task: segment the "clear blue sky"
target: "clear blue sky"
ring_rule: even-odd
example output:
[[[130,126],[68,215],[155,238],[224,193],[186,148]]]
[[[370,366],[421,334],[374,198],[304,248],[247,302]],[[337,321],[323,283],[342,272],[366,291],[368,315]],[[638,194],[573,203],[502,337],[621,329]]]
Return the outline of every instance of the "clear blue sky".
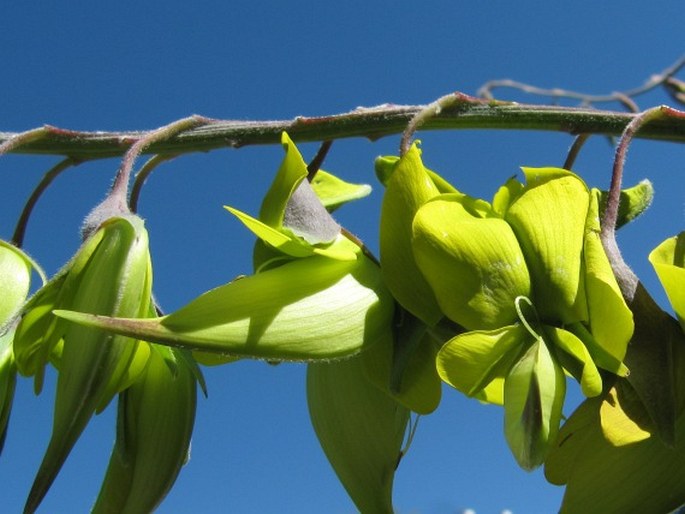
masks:
[[[151,129],[194,113],[217,118],[260,119],[329,114],[382,103],[420,104],[455,90],[472,93],[489,78],[512,78],[545,87],[556,86],[597,93],[632,88],[682,55],[682,1],[612,3],[587,0],[548,2],[491,0],[486,2],[424,1],[277,2],[273,1],[133,2],[76,2],[9,2],[0,18],[1,78],[0,131],[19,131],[46,124],[82,130]],[[352,513],[354,508],[326,462],[309,423],[304,392],[304,366],[243,362],[206,371],[210,397],[200,398],[191,458],[159,513]],[[183,157],[158,169],[143,191],[140,210],[149,223],[157,297],[167,310],[175,309],[203,291],[250,271],[251,235],[221,208],[225,203],[254,214],[282,156],[277,146],[225,150]],[[503,440],[501,409],[478,404],[447,388],[438,412],[421,420],[415,442],[396,473],[395,504],[400,514],[458,513],[469,507],[481,514],[510,510],[517,514],[555,512],[564,491],[546,483],[540,471],[528,474],[517,467]],[[425,161],[464,191],[486,198],[521,166],[561,165],[571,140],[564,134],[485,132],[422,133]],[[650,176],[657,190],[654,207],[619,238],[627,259],[662,303],[664,298],[645,256],[657,243],[683,229],[683,146],[639,141],[632,148],[627,168],[627,183]],[[60,177],[40,202],[29,225],[25,248],[53,274],[78,247],[80,221],[105,193],[119,162],[111,160],[79,166]],[[0,468],[1,511],[19,512],[48,440],[52,419],[54,373],[42,397],[33,397],[31,381],[21,379]],[[42,512],[86,512],[96,497],[113,442],[115,409],[111,408],[92,421],[42,505]],[[369,199],[341,211],[337,219],[377,250],[377,224],[382,188],[374,183],[373,158],[397,151],[397,136],[372,143],[363,139],[335,143],[325,168],[349,180],[372,183],[375,191]],[[44,171],[57,161],[52,157],[5,156],[0,159],[0,237],[8,239],[24,201]],[[613,152],[606,139],[589,141],[575,168],[592,185],[607,188]],[[668,101],[656,93],[639,100],[643,107]],[[301,146],[306,159],[313,155],[316,145]],[[579,398],[575,385],[570,400]]]

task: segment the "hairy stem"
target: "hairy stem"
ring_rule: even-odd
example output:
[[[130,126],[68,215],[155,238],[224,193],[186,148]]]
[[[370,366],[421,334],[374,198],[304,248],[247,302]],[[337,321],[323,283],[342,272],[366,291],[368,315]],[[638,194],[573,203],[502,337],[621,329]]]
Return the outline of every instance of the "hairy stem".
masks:
[[[428,106],[402,106],[386,104],[375,107],[357,109],[347,113],[317,117],[298,117],[292,120],[274,121],[212,121],[167,138],[150,141],[141,152],[148,154],[179,154],[220,148],[262,144],[280,144],[281,133],[286,130],[295,142],[321,141],[355,137],[363,137],[375,140],[385,136],[403,133],[411,120]],[[472,102],[466,101],[467,95],[460,95],[460,101],[427,118],[420,127],[424,130],[488,129],[556,131],[573,134],[589,133],[618,136],[637,115],[632,113],[599,110],[591,108],[576,108],[527,104],[504,104],[500,102],[489,102],[474,98]],[[0,148],[12,153],[65,155],[78,159],[110,158],[125,154],[130,147],[153,132],[80,132],[50,128],[29,130],[31,137],[24,137],[25,133],[0,133]],[[685,119],[668,117],[649,124],[640,131],[638,137],[685,143]]]
[[[601,221],[601,241],[609,259],[624,297],[629,303],[633,300],[638,284],[638,278],[626,263],[622,257],[616,241],[615,231],[618,215],[623,174],[628,148],[635,137],[649,126],[664,119],[676,119],[685,120],[685,112],[665,106],[659,106],[642,112],[636,115],[626,127],[616,148],[610,187],[607,200],[607,206]]]

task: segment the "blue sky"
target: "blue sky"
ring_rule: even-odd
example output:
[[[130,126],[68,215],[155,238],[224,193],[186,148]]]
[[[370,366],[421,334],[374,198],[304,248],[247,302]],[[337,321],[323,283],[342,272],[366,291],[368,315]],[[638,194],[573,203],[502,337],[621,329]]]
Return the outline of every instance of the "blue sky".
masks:
[[[599,3],[588,0],[549,2],[360,1],[336,2],[139,2],[124,0],[105,4],[80,0],[56,3],[14,2],[7,4],[0,19],[1,76],[0,131],[19,131],[46,124],[81,130],[151,129],[194,113],[225,119],[288,119],[298,115],[324,115],[382,103],[423,104],[454,90],[473,94],[487,79],[510,78],[542,86],[602,93],[635,87],[682,55],[682,2],[671,0],[650,8],[643,2]],[[304,366],[241,362],[206,370],[210,398],[200,398],[191,458],[159,512],[354,513],[354,509],[322,454],[309,423],[304,392]],[[150,231],[156,295],[166,310],[176,309],[203,291],[250,271],[252,236],[221,208],[225,203],[254,214],[281,159],[281,148],[274,146],[222,150],[179,158],[156,171],[143,191],[140,208]],[[511,510],[514,514],[555,512],[563,490],[546,483],[541,472],[526,473],[517,467],[502,436],[502,410],[482,405],[446,388],[439,411],[420,420],[418,433],[395,478],[395,503],[399,514],[457,513],[469,507],[479,514]],[[521,166],[561,165],[572,139],[562,134],[463,131],[421,134],[425,162],[467,193],[487,198]],[[661,303],[665,300],[645,255],[661,241],[683,229],[683,146],[638,140],[630,151],[625,180],[631,183],[648,176],[655,183],[656,200],[648,214],[624,230],[619,240],[626,258]],[[35,209],[24,246],[52,274],[78,248],[80,221],[105,193],[119,162],[109,160],[81,165],[60,176]],[[47,442],[51,423],[54,375],[42,395],[34,398],[30,380],[20,380],[5,450],[0,459],[0,490],[3,512],[20,512]],[[42,505],[42,512],[86,512],[96,497],[114,438],[114,408],[93,419]],[[382,190],[373,176],[373,158],[398,151],[398,136],[374,142],[359,139],[335,142],[324,167],[346,179],[374,185],[372,197],[339,212],[338,220],[377,251],[378,214]],[[56,158],[11,155],[0,158],[0,237],[8,239],[27,195]],[[607,188],[613,154],[606,138],[590,139],[575,168],[592,185]],[[643,108],[670,101],[657,92],[638,99]],[[305,158],[312,157],[317,145],[301,145]],[[579,399],[575,385],[569,400]]]

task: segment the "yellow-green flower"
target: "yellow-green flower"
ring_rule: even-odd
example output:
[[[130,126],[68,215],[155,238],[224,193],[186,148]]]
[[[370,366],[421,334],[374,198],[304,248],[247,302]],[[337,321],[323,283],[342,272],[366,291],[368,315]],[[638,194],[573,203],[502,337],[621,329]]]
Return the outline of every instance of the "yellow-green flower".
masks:
[[[29,300],[14,339],[14,352],[19,372],[28,376],[35,376],[36,390],[40,392],[45,365],[52,361],[58,369],[53,427],[50,441],[27,501],[26,512],[33,512],[40,503],[80,435],[94,414],[103,410],[115,395],[130,385],[146,366],[150,345],[127,337],[113,336],[98,329],[77,325],[52,315],[54,309],[72,309],[96,314],[135,317],[150,315],[152,275],[147,232],[141,219],[129,213],[105,220],[88,238],[71,261]]]
[[[557,433],[565,391],[563,376],[564,370],[578,379],[586,396],[597,396],[603,389],[598,367],[623,376],[628,372],[622,363],[633,329],[632,314],[623,299],[599,239],[599,192],[590,191],[580,178],[566,170],[555,168],[524,168],[525,184],[511,178],[496,194],[491,203],[456,191],[440,193],[421,163],[419,150],[414,144],[397,166],[409,188],[404,203],[395,195],[392,209],[383,220],[402,220],[403,226],[394,230],[394,234],[404,234],[404,247],[411,252],[388,276],[389,287],[405,307],[419,313],[427,323],[443,315],[467,330],[449,340],[437,354],[437,368],[442,379],[465,394],[505,406],[505,433],[518,462],[527,469],[542,463],[548,446]],[[432,310],[438,305],[438,313],[427,314],[401,298],[410,298]],[[410,195],[411,187],[424,193]]]

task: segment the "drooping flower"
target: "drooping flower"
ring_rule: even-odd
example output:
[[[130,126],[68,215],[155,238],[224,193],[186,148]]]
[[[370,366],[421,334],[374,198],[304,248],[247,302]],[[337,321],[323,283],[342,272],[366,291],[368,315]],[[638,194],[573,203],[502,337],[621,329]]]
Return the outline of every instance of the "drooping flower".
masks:
[[[142,317],[150,314],[152,277],[147,232],[141,219],[132,214],[115,216],[105,221],[90,235],[70,262],[28,301],[14,337],[14,352],[19,373],[35,377],[36,392],[41,390],[45,365],[52,361],[58,370],[53,427],[50,441],[27,501],[26,512],[33,512],[47,492],[65,460],[92,416],[103,410],[115,395],[129,386],[146,366],[150,345],[127,337],[113,336],[100,330],[71,323],[52,315],[53,309],[73,309],[97,314]]]
[[[204,385],[199,369],[187,352],[159,345],[152,344],[147,366],[130,387],[120,393],[118,406],[116,439],[106,474],[97,500],[92,510],[94,514],[118,512],[153,512],[173,485],[183,465],[188,461],[196,407],[196,387],[198,382]]]
[[[562,378],[564,370],[578,379],[586,396],[597,396],[603,389],[598,367],[625,376],[628,370],[622,363],[633,329],[632,314],[623,299],[599,239],[599,192],[590,191],[580,178],[566,170],[555,168],[524,168],[525,184],[513,178],[497,191],[492,203],[465,195],[458,191],[438,193],[435,181],[428,182],[416,144],[401,159],[413,164],[402,169],[413,178],[405,181],[431,190],[404,206],[403,228],[394,231],[406,234],[410,223],[410,235],[404,244],[412,252],[390,277],[389,288],[400,293],[399,303],[410,297],[434,310],[432,299],[439,305],[438,317],[444,315],[467,330],[449,340],[438,353],[437,368],[442,379],[465,394],[505,406],[505,435],[520,465],[528,470],[542,463],[549,444],[557,434],[565,390]],[[403,278],[412,268],[420,277]],[[422,314],[427,323],[437,316]]]

